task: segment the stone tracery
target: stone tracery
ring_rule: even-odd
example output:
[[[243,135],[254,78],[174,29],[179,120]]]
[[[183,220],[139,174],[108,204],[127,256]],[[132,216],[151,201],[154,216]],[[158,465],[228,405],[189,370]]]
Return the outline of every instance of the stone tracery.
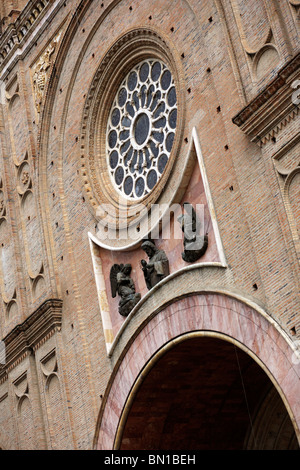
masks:
[[[175,135],[177,119],[177,100],[174,80],[170,71],[162,61],[155,59],[143,60],[130,71],[120,85],[111,109],[107,129],[107,155],[110,174],[114,185],[122,195],[132,199],[141,198],[149,193],[157,183],[167,164],[173,145]]]

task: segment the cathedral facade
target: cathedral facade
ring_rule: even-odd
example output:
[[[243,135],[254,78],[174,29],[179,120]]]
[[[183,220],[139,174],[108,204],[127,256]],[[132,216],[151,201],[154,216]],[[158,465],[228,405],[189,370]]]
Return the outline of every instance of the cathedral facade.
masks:
[[[300,129],[300,0],[79,0],[2,0],[0,8],[0,378],[0,448],[4,450],[145,450],[298,449],[300,440]]]

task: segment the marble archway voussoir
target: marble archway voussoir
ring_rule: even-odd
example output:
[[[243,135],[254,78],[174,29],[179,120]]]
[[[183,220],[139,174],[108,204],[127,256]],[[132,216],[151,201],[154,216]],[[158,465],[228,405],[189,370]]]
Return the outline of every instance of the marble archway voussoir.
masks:
[[[124,351],[115,369],[114,378],[106,392],[95,436],[95,449],[113,449],[120,419],[132,390],[142,379],[144,374],[154,365],[157,358],[179,341],[186,340],[193,335],[204,336],[214,336],[233,343],[245,351],[262,367],[274,384],[281,396],[294,425],[299,440],[300,416],[300,407],[297,401],[300,389],[300,364],[293,360],[294,350],[292,340],[281,330],[280,326],[259,307],[255,308],[254,304],[222,292],[204,292],[181,298],[161,309],[154,315],[144,322],[129,345]]]

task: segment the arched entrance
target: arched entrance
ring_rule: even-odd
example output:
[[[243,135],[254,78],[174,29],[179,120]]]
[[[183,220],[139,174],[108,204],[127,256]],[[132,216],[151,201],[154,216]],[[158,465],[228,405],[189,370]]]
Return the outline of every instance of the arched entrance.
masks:
[[[160,357],[144,379],[138,390],[133,392],[133,396],[123,421],[123,429],[119,436],[118,448],[122,450],[219,450],[259,449],[264,450],[285,450],[298,449],[298,444],[292,423],[279,394],[265,372],[249,355],[232,343],[214,336],[187,335],[176,345],[171,347]]]
[[[196,434],[200,435],[202,446],[208,445],[208,440],[219,448],[293,448],[300,441],[300,416],[299,393],[300,361],[295,352],[295,346],[276,322],[259,307],[236,296],[221,292],[202,292],[182,297],[153,311],[153,299],[128,321],[113,350],[111,357],[115,367],[102,401],[95,436],[94,447],[99,450],[145,448],[187,448],[187,440],[191,439],[193,448],[198,448]],[[187,434],[180,443],[184,428]],[[270,434],[274,435],[272,442],[268,442]],[[231,430],[229,439],[225,432]],[[160,428],[151,431],[156,424]],[[170,392],[166,401],[168,388]],[[171,408],[163,408],[169,404]],[[145,433],[141,439],[141,431]]]

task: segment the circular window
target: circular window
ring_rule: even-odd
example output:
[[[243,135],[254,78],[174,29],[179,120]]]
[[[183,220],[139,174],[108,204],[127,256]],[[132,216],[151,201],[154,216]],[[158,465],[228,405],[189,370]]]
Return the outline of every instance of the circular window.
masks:
[[[106,134],[106,145],[107,163],[111,179],[114,186],[122,195],[130,199],[141,199],[151,192],[164,172],[172,149],[175,136],[177,121],[177,98],[174,80],[170,71],[165,63],[157,59],[147,59],[139,63],[131,69],[117,90],[109,115]]]

